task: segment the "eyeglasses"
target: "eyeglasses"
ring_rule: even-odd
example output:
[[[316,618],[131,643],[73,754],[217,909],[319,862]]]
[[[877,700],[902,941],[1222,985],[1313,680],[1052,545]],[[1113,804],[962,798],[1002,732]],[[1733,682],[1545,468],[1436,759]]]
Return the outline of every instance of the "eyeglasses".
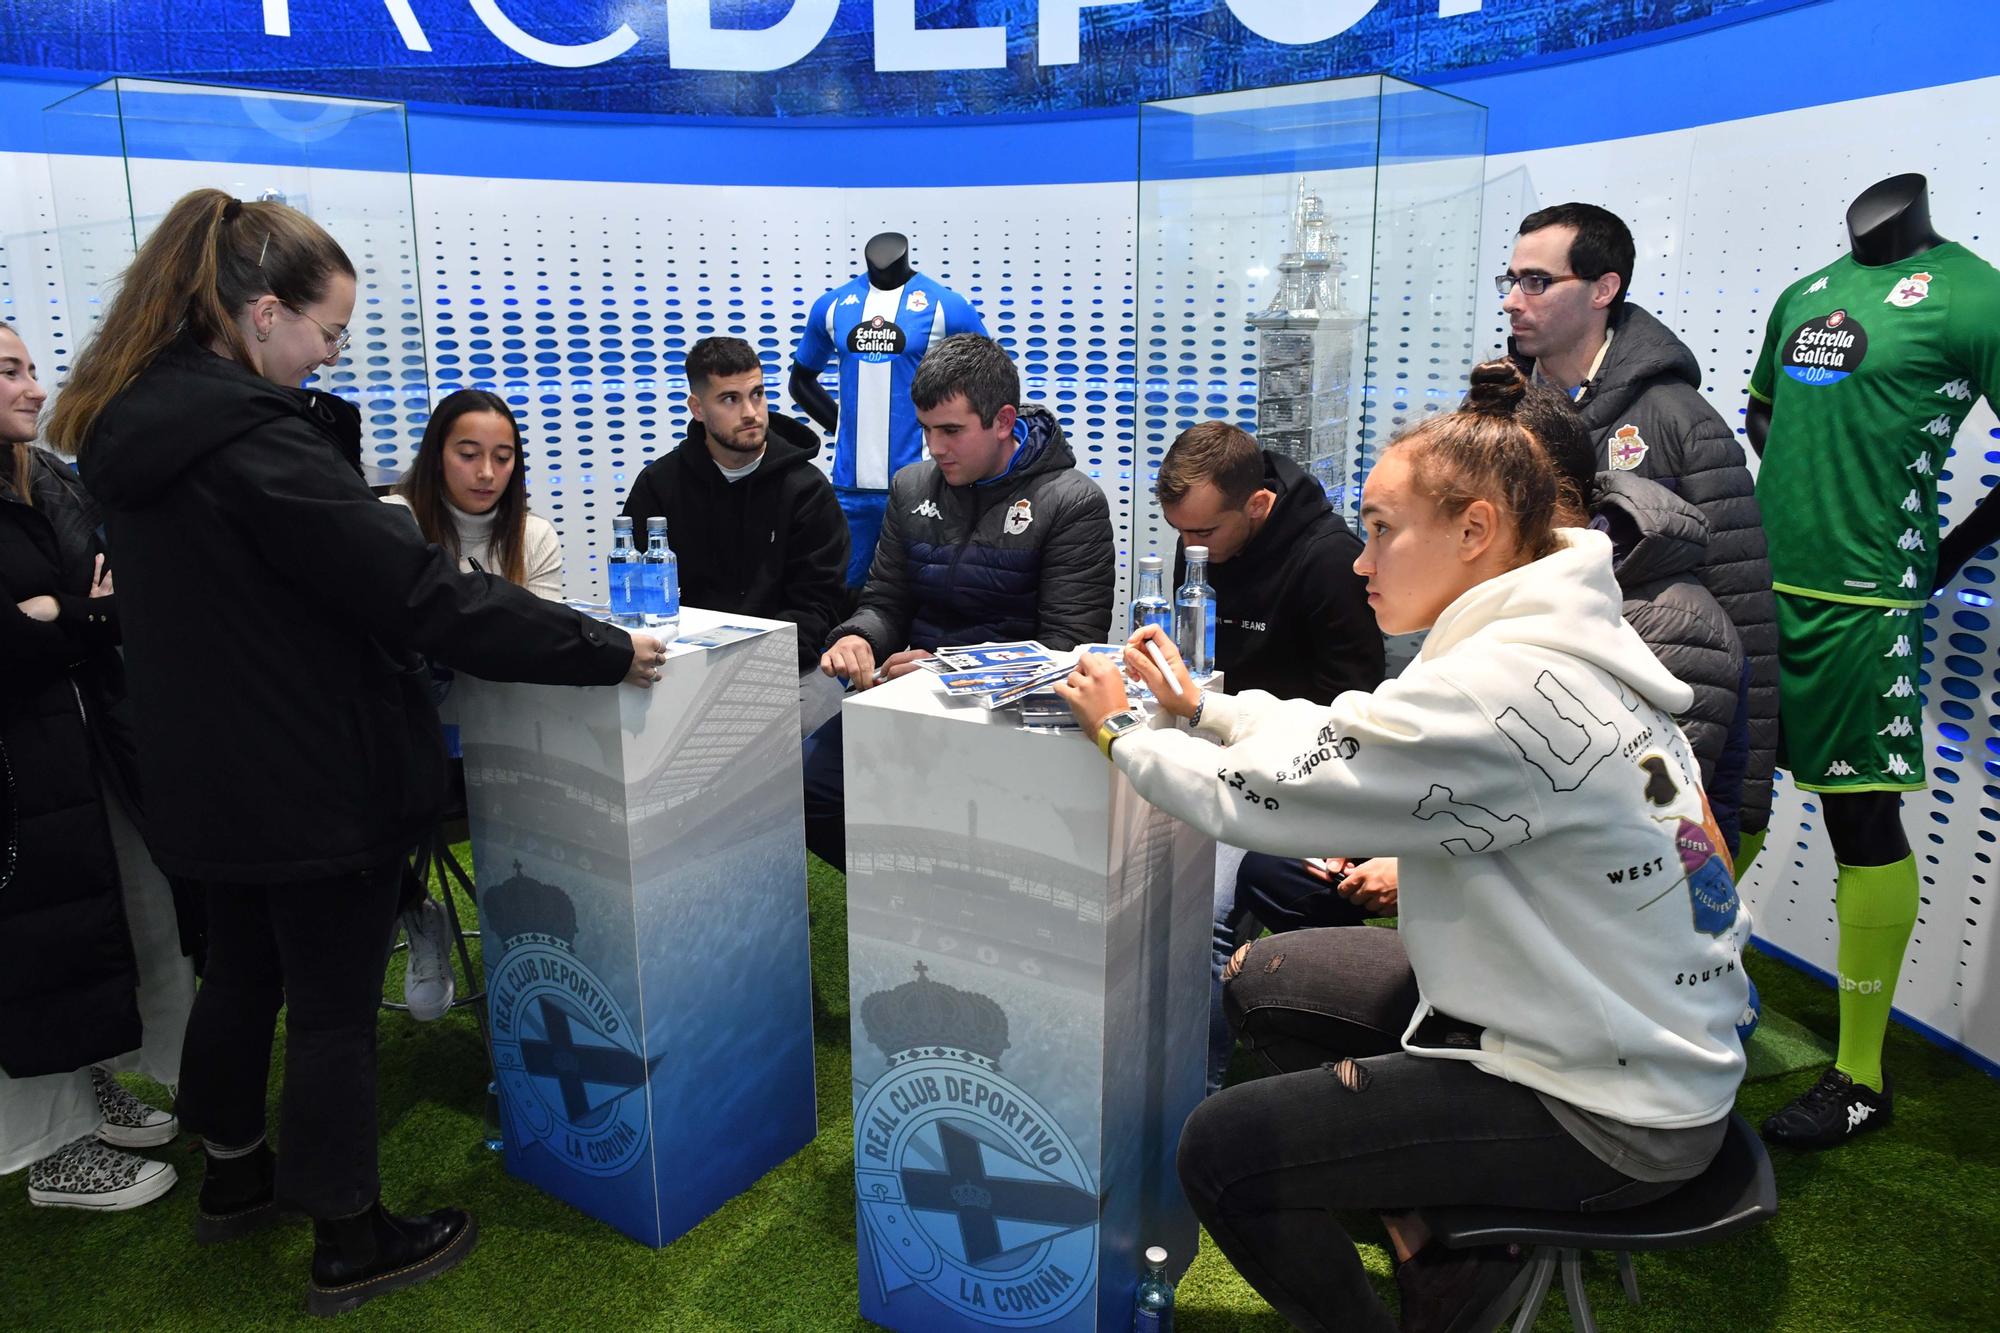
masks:
[[[1535,273],[1516,275],[1510,273],[1496,276],[1494,281],[1497,292],[1503,298],[1507,297],[1517,285],[1528,296],[1541,296],[1552,284],[1573,280],[1590,280],[1579,274],[1550,275]]]
[[[343,354],[350,344],[352,335],[349,329],[335,330],[296,307],[287,305],[287,309],[318,327],[331,350],[328,359]]]

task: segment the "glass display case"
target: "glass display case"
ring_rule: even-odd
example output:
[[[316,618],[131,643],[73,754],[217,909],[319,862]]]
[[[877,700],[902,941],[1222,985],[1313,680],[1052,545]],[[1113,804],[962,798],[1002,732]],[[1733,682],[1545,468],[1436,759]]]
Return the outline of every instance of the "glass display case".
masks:
[[[340,242],[357,270],[357,300],[347,356],[308,383],[355,401],[363,411],[364,457],[380,478],[412,459],[430,404],[405,109],[402,104],[116,77],[67,97],[44,110],[44,125],[60,261],[71,339],[80,347],[134,253],[176,200],[196,188],[220,188],[243,200],[278,199],[312,216]]]
[[[1137,348],[1132,555],[1173,553],[1174,533],[1163,524],[1151,489],[1161,457],[1180,431],[1202,419],[1226,419],[1254,433],[1265,447],[1290,457],[1322,485],[1344,520],[1356,521],[1361,483],[1382,444],[1424,414],[1457,406],[1475,358],[1481,299],[1476,270],[1484,168],[1486,111],[1478,105],[1386,76],[1367,76],[1145,103],[1140,109],[1135,328]]]

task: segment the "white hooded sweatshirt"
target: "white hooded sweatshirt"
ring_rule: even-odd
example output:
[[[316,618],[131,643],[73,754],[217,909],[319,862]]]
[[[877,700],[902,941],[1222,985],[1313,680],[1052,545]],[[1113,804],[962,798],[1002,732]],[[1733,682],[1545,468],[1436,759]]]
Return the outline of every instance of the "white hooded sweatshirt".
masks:
[[[1746,1063],[1733,1026],[1746,1001],[1734,883],[1705,815],[1695,759],[1672,717],[1691,697],[1623,620],[1608,538],[1593,531],[1563,530],[1558,552],[1469,589],[1442,612],[1416,660],[1373,692],[1345,692],[1327,706],[1255,692],[1206,695],[1201,730],[1221,747],[1160,725],[1117,740],[1112,757],[1143,797],[1222,841],[1283,855],[1321,855],[1351,848],[1400,859],[1399,923],[1421,996],[1403,1048],[1421,1056],[1468,1059],[1482,1070],[1634,1127],[1705,1126],[1729,1112]],[[1483,1029],[1476,1043],[1428,1044],[1432,1010]]]

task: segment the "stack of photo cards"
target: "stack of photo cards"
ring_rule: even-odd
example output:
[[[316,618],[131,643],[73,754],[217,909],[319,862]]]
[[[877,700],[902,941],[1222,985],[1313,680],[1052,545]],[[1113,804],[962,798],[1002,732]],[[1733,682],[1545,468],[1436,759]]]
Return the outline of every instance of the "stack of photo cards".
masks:
[[[1075,727],[1068,706],[1055,693],[1053,687],[1073,669],[1075,661],[1083,654],[1102,655],[1121,663],[1124,646],[1115,644],[1086,644],[1071,652],[1057,653],[1034,641],[938,648],[936,656],[922,665],[936,672],[947,695],[975,698],[988,710],[1018,704],[1025,725],[1044,727]],[[1144,687],[1129,677],[1125,678],[1128,698],[1149,699]]]

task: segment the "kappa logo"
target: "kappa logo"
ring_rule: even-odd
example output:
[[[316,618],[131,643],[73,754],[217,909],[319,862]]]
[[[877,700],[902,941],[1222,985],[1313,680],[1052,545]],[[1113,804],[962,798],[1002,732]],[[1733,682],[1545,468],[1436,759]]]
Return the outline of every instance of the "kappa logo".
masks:
[[[1901,676],[1879,697],[1886,698],[1907,698],[1916,696],[1916,692],[1909,676]]]
[[[1837,759],[1828,766],[1823,777],[1834,777],[1855,776],[1858,771],[1848,761]]]
[[[910,294],[905,305],[910,312],[921,313],[929,308],[930,300],[926,293],[920,290]]]
[[[943,516],[940,510],[933,500],[926,498],[913,509],[912,514],[916,517],[925,517],[942,520]]]
[[[1905,589],[1915,589],[1919,584],[1913,567],[1907,567],[1898,582],[1899,587]]]
[[[1882,655],[1886,658],[1901,658],[1910,656],[1914,653],[1909,635],[1899,635],[1889,649]]]
[[[1913,770],[1903,755],[1899,754],[1892,754],[1885,765],[1886,771],[1895,776],[1901,777],[1908,776]]]
[[[1954,434],[1956,429],[1956,424],[1951,416],[1942,414],[1933,419],[1920,429],[1936,437],[1948,437]]]
[[[1018,535],[1026,531],[1035,519],[1029,498],[1024,497],[1014,502],[1008,509],[1002,524],[1003,530],[1007,535]]]
[[[1634,424],[1625,424],[1616,430],[1607,444],[1611,468],[1618,470],[1633,470],[1639,467],[1648,453],[1649,447]]]
[[[1903,499],[1900,507],[1906,512],[1918,512],[1924,507],[1918,489],[1912,488]]]
[[[1942,385],[1934,392],[1954,401],[1962,402],[1969,401],[1974,396],[1970,381],[1964,378],[1958,378]]]
[[[1862,1102],[1855,1102],[1848,1107],[1847,1114],[1847,1128],[1850,1133],[1855,1130],[1873,1114],[1874,1108]]]
[[[1921,475],[1930,475],[1932,471],[1931,461],[1928,455],[1922,455],[1905,469]]]
[[[850,293],[839,303],[842,307],[862,304],[861,298],[857,294]]]
[[[1829,276],[1822,276],[1806,288],[1802,295],[1811,295],[1826,289],[1829,284]]]
[[[1877,731],[1878,736],[1885,736],[1903,738],[1914,734],[1914,725],[1908,717],[1898,717]]]
[[[855,1175],[864,1271],[880,1283],[885,1301],[914,1286],[965,1320],[1006,1328],[1038,1327],[1061,1321],[1093,1291],[1098,1245],[1099,1197],[1088,1164],[1057,1119],[1002,1072],[1000,1058],[1010,1045],[1008,1016],[992,998],[933,981],[920,961],[916,980],[865,997],[859,1011],[869,1041],[886,1055],[889,1067],[862,1092],[855,1111]]]
[[[1927,272],[1919,272],[1897,282],[1885,298],[1885,302],[1899,308],[1908,308],[1916,305],[1928,297],[1933,276]]]
[[[1912,551],[1924,549],[1924,543],[1921,535],[1916,529],[1906,529],[1896,542],[1896,546],[1903,551]]]
[[[514,876],[481,895],[487,930],[503,945],[489,972],[491,1044],[495,1070],[506,1093],[508,1152],[538,1144],[575,1171],[594,1176],[622,1175],[645,1153],[651,1136],[645,1089],[662,1057],[645,1058],[619,999],[575,950],[578,925],[572,900],[563,890],[526,876],[516,861]]]

